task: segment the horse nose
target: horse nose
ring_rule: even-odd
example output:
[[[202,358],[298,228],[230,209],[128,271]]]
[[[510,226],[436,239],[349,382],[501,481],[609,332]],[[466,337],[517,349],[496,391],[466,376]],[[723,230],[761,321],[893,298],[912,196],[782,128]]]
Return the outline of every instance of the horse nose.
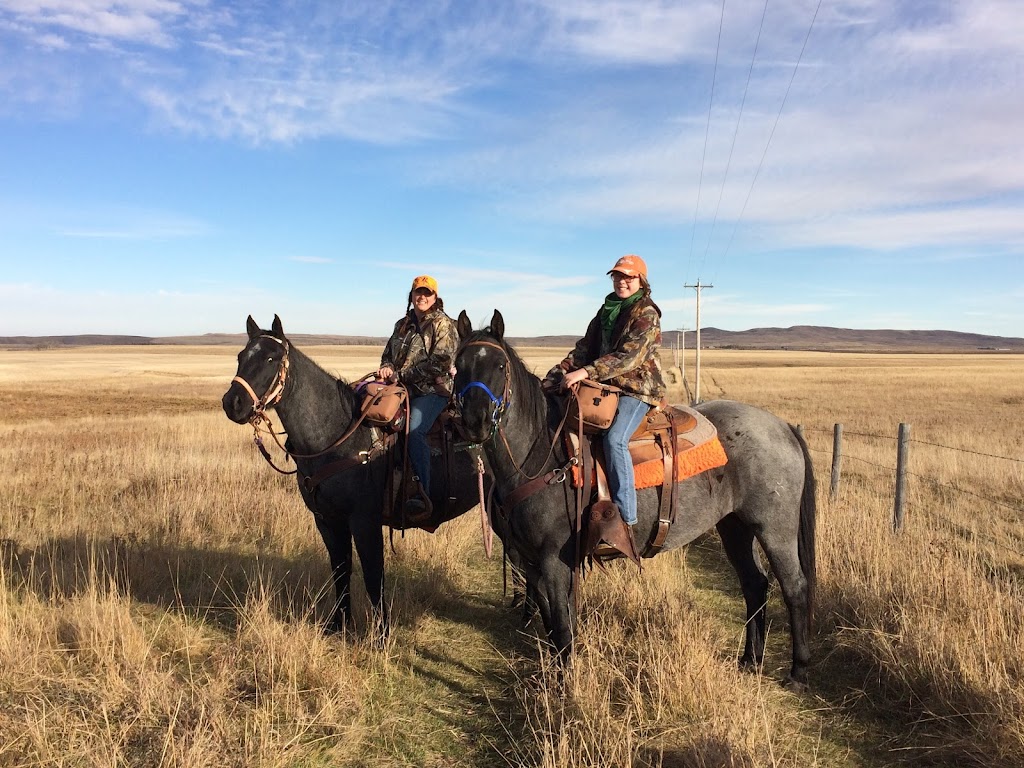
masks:
[[[232,384],[222,397],[222,407],[227,417],[233,421],[243,423],[246,419],[247,414],[243,414],[245,405],[234,384]]]

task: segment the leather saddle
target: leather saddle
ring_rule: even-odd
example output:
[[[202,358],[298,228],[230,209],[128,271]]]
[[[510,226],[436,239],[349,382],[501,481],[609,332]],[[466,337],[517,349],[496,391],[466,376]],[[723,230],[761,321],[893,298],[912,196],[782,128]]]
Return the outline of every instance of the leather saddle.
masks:
[[[441,412],[427,433],[426,438],[432,457],[441,457],[441,470],[438,474],[436,464],[433,484],[441,483],[440,494],[444,501],[442,505],[435,506],[418,481],[414,479],[406,454],[406,437],[403,433],[398,439],[391,454],[388,470],[390,481],[385,493],[384,524],[396,529],[420,528],[432,533],[443,520],[450,519],[453,515],[455,500],[452,490],[454,486],[454,463],[455,453],[466,449],[468,443],[462,441],[457,430],[458,416],[453,404],[449,403]],[[425,508],[418,514],[411,516],[405,503],[411,498],[420,498]]]
[[[574,474],[574,483],[583,486],[585,498],[590,496],[589,484],[597,497],[584,512],[580,559],[589,558],[600,565],[611,558],[628,557],[639,565],[641,557],[651,558],[661,550],[676,516],[675,483],[683,479],[727,462],[714,425],[700,413],[688,407],[663,404],[650,410],[630,439],[628,448],[633,462],[637,488],[660,486],[658,520],[642,551],[638,553],[631,528],[622,520],[617,506],[611,500],[607,484],[602,440],[584,435],[582,445],[576,446],[578,434],[569,434],[570,450],[576,448],[583,457],[583,471]],[[587,472],[587,464],[592,465],[592,472]]]

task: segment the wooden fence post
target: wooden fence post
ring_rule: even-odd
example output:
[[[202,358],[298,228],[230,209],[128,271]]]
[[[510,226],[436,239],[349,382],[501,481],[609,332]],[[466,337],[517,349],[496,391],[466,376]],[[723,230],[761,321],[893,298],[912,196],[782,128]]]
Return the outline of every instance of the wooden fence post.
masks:
[[[896,475],[894,514],[893,528],[896,533],[900,532],[903,526],[908,448],[910,436],[910,424],[900,423],[898,434],[898,445]]]
[[[835,500],[838,493],[841,473],[842,455],[842,425],[837,422],[834,426],[834,432],[831,473],[830,490],[830,500]]]

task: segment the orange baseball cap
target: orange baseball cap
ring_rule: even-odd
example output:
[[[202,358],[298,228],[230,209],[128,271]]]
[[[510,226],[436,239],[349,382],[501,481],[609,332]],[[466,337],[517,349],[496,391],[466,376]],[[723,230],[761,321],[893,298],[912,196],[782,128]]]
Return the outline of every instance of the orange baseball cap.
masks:
[[[436,279],[428,275],[422,275],[414,278],[411,290],[414,291],[419,288],[425,288],[436,294],[438,290],[438,285]]]
[[[610,274],[616,271],[631,277],[639,275],[647,279],[647,266],[642,258],[634,254],[629,254],[619,258],[613,267],[607,274]]]

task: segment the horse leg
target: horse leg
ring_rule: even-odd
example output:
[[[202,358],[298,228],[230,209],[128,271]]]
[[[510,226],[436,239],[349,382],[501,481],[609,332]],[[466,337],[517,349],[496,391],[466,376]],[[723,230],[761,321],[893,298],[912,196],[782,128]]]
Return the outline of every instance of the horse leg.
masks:
[[[743,654],[739,659],[739,667],[746,669],[760,667],[763,662],[764,651],[767,595],[769,582],[754,543],[754,533],[751,527],[742,522],[735,514],[731,513],[719,521],[716,526],[721,538],[726,555],[738,575],[746,606],[745,643]]]
[[[316,524],[328,553],[335,593],[335,600],[331,616],[325,628],[329,633],[342,632],[351,625],[351,603],[350,584],[352,568],[352,539],[347,520],[342,515],[328,520],[317,514]]]
[[[384,568],[384,544],[383,531],[379,518],[375,519],[371,513],[353,514],[351,522],[356,550],[360,560],[366,592],[371,605],[372,625],[371,634],[381,643],[389,636],[389,620],[387,608],[383,600]]]
[[[526,578],[522,565],[522,558],[518,550],[509,547],[506,552],[512,575],[513,593],[511,607],[515,608],[522,607],[522,614],[520,620],[520,628],[525,629],[537,614],[538,610],[535,589]]]
[[[540,576],[535,586],[538,604],[549,640],[561,661],[568,662],[572,657],[574,636],[573,593],[574,587],[572,570],[556,557],[549,557],[542,562]]]
[[[794,536],[786,536],[769,528],[760,533],[758,537],[780,586],[788,610],[792,640],[792,665],[788,681],[793,687],[804,688],[807,682],[807,671],[810,660],[809,634],[810,626],[809,583],[802,569],[798,553],[798,545]]]

